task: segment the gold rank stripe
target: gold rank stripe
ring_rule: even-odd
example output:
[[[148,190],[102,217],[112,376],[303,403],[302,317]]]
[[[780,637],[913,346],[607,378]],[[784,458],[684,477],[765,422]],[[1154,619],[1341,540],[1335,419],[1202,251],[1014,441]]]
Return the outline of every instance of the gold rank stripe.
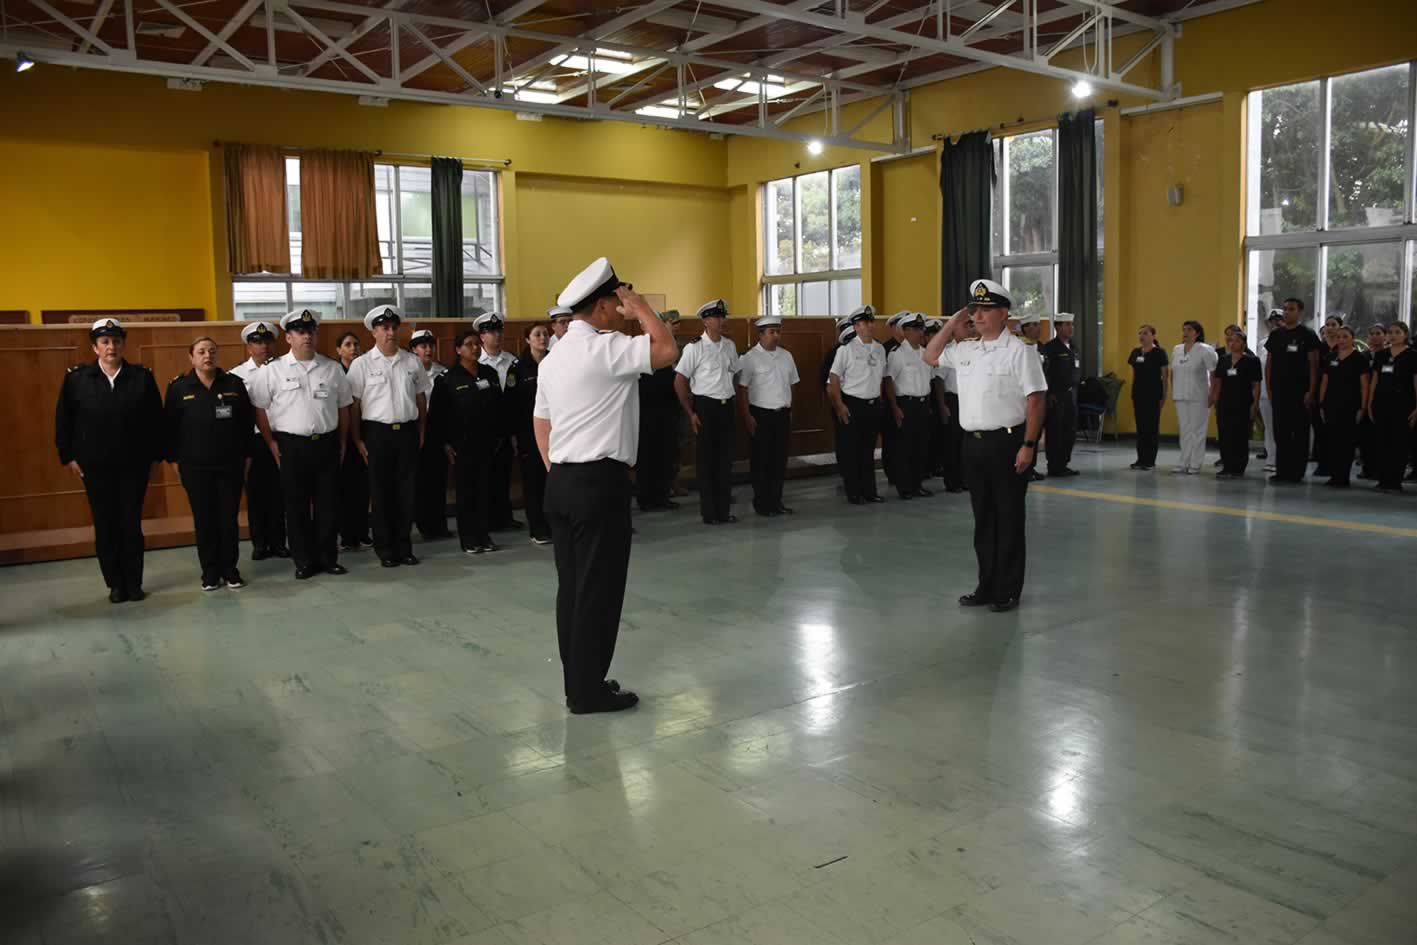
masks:
[[[1245,509],[1207,504],[1130,496],[1044,485],[1031,485],[1028,490],[1117,503],[1180,511],[1203,512],[1234,517],[1364,532],[1398,537],[1417,538],[1417,528],[1404,528],[1371,523]]]

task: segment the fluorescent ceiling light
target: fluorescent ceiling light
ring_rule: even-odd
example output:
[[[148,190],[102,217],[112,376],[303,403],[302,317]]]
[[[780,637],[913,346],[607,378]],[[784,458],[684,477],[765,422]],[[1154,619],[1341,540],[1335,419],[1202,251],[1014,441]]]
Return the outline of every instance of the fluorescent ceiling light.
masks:
[[[27,71],[33,67],[35,63],[29,56],[22,52],[16,53],[16,72],[23,72]]]
[[[769,75],[767,83],[763,84],[746,78],[736,78],[723,80],[715,83],[713,87],[727,91],[737,91],[747,95],[758,96],[761,92],[765,92],[767,98],[772,99],[788,94],[788,90],[781,77]]]
[[[514,97],[517,101],[539,104],[557,104],[559,100],[559,96],[553,93],[528,89],[515,90]]]
[[[824,149],[823,143],[819,140],[813,139],[807,143],[806,148],[809,154],[813,156],[818,156],[822,154]]]
[[[523,78],[515,78],[507,81],[507,85],[516,89],[530,89],[553,92],[557,91],[557,86],[555,82],[548,80],[543,80],[529,81]]]
[[[637,66],[633,63],[624,59],[612,58],[602,58],[598,52],[594,61],[594,71],[607,74],[625,74],[635,71]],[[591,63],[587,57],[580,55],[566,55],[557,57],[551,60],[551,65],[582,72],[591,72]]]
[[[1072,93],[1075,98],[1085,98],[1093,94],[1093,86],[1087,80],[1078,80],[1072,87]]]
[[[649,105],[636,109],[636,114],[645,116],[672,119],[678,119],[684,116],[677,107],[673,107],[660,105]]]

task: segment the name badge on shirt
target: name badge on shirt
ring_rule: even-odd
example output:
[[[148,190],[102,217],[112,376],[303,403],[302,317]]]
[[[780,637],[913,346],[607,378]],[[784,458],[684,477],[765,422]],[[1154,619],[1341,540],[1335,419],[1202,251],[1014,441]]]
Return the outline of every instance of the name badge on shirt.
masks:
[[[1394,365],[1390,364],[1382,366],[1381,373],[1390,374],[1394,373]]]
[[[294,390],[299,389],[300,383],[298,377],[287,376],[283,376],[281,382],[281,390]]]
[[[1296,343],[1292,343],[1287,346],[1287,351],[1290,353],[1297,353],[1299,349],[1298,345]]]
[[[313,397],[318,400],[328,399],[329,395],[329,391],[325,384],[321,383],[317,387],[312,393]]]
[[[1238,376],[1238,369],[1232,367],[1227,370],[1227,376],[1234,377]]]
[[[477,389],[482,390],[486,390],[490,388],[490,382],[484,379],[478,379],[476,382]]]
[[[1330,366],[1338,367],[1340,363],[1338,359],[1335,359],[1330,362]]]
[[[1135,364],[1145,364],[1146,359],[1145,356],[1138,356],[1135,360]]]
[[[366,379],[366,383],[372,385],[379,385],[387,383],[387,378],[383,371],[370,371]]]
[[[215,407],[215,419],[231,419],[233,415],[233,407],[230,405],[219,405]]]
[[[1073,368],[1080,368],[1080,358],[1075,357],[1073,360]]]

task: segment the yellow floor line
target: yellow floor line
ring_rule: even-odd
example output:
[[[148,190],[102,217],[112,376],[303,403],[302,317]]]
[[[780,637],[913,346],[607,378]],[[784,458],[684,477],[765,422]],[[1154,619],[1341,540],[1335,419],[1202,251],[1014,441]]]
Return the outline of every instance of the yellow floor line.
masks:
[[[1183,511],[1195,511],[1243,518],[1340,529],[1401,537],[1417,538],[1417,528],[1405,528],[1369,523],[1263,511],[1196,503],[1122,495],[1045,485],[1030,486],[1030,491],[1092,499],[1117,503]]]

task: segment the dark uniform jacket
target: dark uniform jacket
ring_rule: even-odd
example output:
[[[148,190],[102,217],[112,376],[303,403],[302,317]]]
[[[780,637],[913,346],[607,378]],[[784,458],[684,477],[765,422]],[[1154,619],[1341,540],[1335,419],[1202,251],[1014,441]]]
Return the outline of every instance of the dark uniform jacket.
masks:
[[[209,467],[224,466],[243,461],[250,452],[252,440],[248,433],[254,421],[254,413],[242,378],[218,368],[210,389],[202,383],[195,369],[173,379],[167,389],[165,406],[166,420],[166,458],[184,465]]]
[[[504,396],[505,403],[506,433],[518,437],[518,451],[525,453],[528,449],[535,451],[533,416],[538,380],[539,364],[529,352],[520,356],[508,371]]]
[[[143,465],[161,460],[163,453],[164,418],[161,397],[150,370],[145,365],[129,363],[125,359],[112,387],[96,361],[71,368],[65,376],[56,406],[55,439],[61,465],[77,460],[81,467],[108,465]]]
[[[509,412],[496,369],[489,365],[478,363],[475,372],[470,372],[458,362],[436,379],[432,394],[430,417],[438,443],[450,445],[460,453],[466,450],[488,456],[507,435]],[[508,370],[508,390],[514,392],[519,385],[511,385],[512,369]]]
[[[1080,369],[1078,357],[1073,346],[1056,337],[1039,347],[1049,392],[1056,395],[1076,387],[1079,379]]]

